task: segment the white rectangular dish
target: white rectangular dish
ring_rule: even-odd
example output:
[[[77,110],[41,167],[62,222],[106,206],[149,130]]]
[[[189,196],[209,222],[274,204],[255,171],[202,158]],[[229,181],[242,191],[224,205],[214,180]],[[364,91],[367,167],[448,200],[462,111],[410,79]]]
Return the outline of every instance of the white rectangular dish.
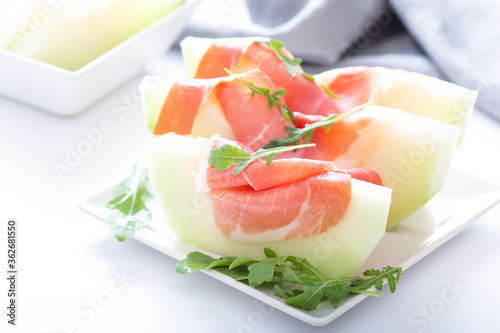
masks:
[[[186,0],[185,2],[147,27],[76,71],[71,71],[23,56],[7,50],[0,48],[0,94],[54,114],[64,116],[74,115],[84,110],[111,91],[115,89],[143,70],[147,63],[163,54],[172,44],[184,28],[198,0]]]
[[[365,270],[371,268],[381,268],[388,265],[395,267],[400,266],[405,270],[418,261],[452,238],[500,201],[500,189],[493,185],[456,170],[450,170],[447,181],[442,191],[424,206],[404,221],[397,227],[385,235],[370,256],[356,275],[360,275]],[[315,311],[308,311],[295,308],[287,305],[279,298],[273,295],[273,290],[255,289],[215,271],[203,272],[251,296],[311,325],[319,326],[328,324],[360,302],[368,296],[360,295],[350,296],[344,299],[337,308],[333,309],[327,301],[323,301]],[[194,251],[200,251],[216,257],[221,256],[192,246],[179,242],[169,229],[158,206],[152,206],[152,212],[153,220],[149,226],[136,232],[133,238],[178,260],[185,258],[188,253]],[[113,187],[109,187],[88,199],[80,207],[86,212],[104,221],[111,211],[105,208],[106,203],[114,196]]]

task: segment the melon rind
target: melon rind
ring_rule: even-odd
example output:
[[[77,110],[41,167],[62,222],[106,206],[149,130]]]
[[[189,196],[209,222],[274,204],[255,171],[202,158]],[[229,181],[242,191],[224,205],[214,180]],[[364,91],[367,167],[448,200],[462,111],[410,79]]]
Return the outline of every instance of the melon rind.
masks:
[[[169,225],[178,236],[181,241],[221,255],[240,256],[263,259],[263,248],[268,247],[280,254],[304,257],[317,267],[324,276],[329,278],[348,277],[359,269],[384,234],[390,203],[391,189],[352,179],[352,197],[347,213],[339,224],[324,233],[308,238],[249,244],[238,243],[224,236],[214,225],[211,201],[205,193],[196,190],[196,178],[203,152],[210,141],[207,139],[186,137],[168,133],[149,142],[148,151],[149,176],[152,189],[164,212]]]

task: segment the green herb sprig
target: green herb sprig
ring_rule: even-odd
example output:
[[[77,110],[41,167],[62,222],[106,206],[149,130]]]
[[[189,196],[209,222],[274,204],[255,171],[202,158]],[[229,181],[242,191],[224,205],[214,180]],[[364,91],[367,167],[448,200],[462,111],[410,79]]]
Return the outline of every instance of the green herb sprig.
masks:
[[[227,144],[222,144],[219,148],[213,149],[211,151],[208,158],[208,163],[216,168],[217,171],[222,171],[227,169],[234,165],[236,165],[233,171],[233,175],[235,176],[245,169],[249,164],[258,159],[265,158],[267,166],[271,164],[274,158],[278,155],[285,152],[292,151],[302,148],[312,147],[316,144],[307,144],[273,148],[269,149],[260,149],[254,153],[250,154],[235,146]]]
[[[132,235],[139,229],[146,227],[149,222],[152,218],[151,213],[146,204],[153,196],[146,187],[147,172],[137,164],[134,167],[132,174],[113,189],[120,194],[107,203],[106,207],[117,211],[106,219],[106,223],[110,225],[111,229],[118,241],[123,241]]]
[[[283,299],[286,304],[305,310],[315,310],[323,299],[328,299],[332,307],[336,308],[342,299],[349,294],[362,294],[379,297],[383,295],[373,290],[373,286],[377,290],[381,291],[385,281],[387,279],[391,292],[395,292],[397,282],[402,274],[402,268],[388,266],[380,270],[368,270],[363,273],[363,277],[354,277],[335,279],[325,279],[316,268],[309,263],[306,259],[294,256],[279,256],[267,247],[264,251],[266,258],[260,261],[245,257],[224,257],[217,259],[199,252],[190,252],[186,258],[178,262],[175,269],[177,273],[188,274],[201,270],[214,270],[255,287],[268,283],[272,285],[274,293]],[[293,286],[291,292],[284,291],[283,282]]]
[[[329,131],[334,123],[355,112],[373,103],[372,102],[368,102],[364,104],[359,106],[348,112],[342,114],[336,115],[331,115],[323,120],[310,124],[306,124],[304,128],[299,128],[287,126],[286,125],[285,129],[290,135],[287,137],[270,140],[268,144],[263,147],[263,149],[268,149],[287,146],[291,144],[298,145],[301,141],[302,137],[305,137],[305,143],[307,144],[311,142],[313,135],[315,130],[321,127],[325,127],[327,133]]]
[[[303,59],[297,58],[291,58],[282,53],[282,49],[284,46],[284,42],[274,40],[270,40],[265,42],[270,48],[273,52],[285,65],[289,74],[293,77],[297,74],[300,74],[314,82],[314,77],[305,73],[296,66],[300,65]]]
[[[297,73],[302,75],[312,81],[316,81],[315,80],[314,76],[307,74],[297,67],[303,60],[299,58],[291,58],[282,53],[282,48],[284,47],[284,43],[280,41],[273,40],[269,40],[264,42],[268,45],[275,55],[283,62],[286,67],[288,72],[293,78]],[[320,85],[327,94],[332,97],[340,100],[341,98],[337,96],[332,92],[324,85]],[[261,42],[260,40],[255,42]]]
[[[271,94],[270,89],[263,87],[257,87],[252,83],[242,79],[226,68],[224,69],[227,73],[232,76],[240,82],[247,86],[251,91],[251,96],[260,95],[266,97],[268,101],[268,109],[271,110],[275,104],[280,108],[280,111],[284,119],[288,121],[292,121],[295,127],[297,124],[293,112],[286,107],[279,99],[287,93],[284,89],[279,89],[272,93]]]

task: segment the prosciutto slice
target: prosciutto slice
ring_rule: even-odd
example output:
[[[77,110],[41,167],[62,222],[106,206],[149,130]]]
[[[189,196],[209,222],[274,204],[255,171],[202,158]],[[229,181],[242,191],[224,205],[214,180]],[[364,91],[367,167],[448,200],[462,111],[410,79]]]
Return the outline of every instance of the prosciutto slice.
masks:
[[[221,42],[212,44],[207,50],[201,59],[195,77],[200,78],[214,78],[227,75],[224,68],[236,73],[242,73],[257,68],[261,70],[277,87],[285,89],[287,93],[284,97],[286,104],[292,111],[316,115],[341,114],[341,110],[338,108],[334,98],[328,95],[322,87],[315,82],[300,74],[291,76],[282,60],[279,59],[266,43],[248,41],[248,44],[240,43],[236,45]],[[282,53],[291,58],[294,58],[288,51],[282,48]],[[296,67],[301,70],[300,65]]]
[[[251,90],[245,85],[232,76],[218,79],[189,79],[176,81],[169,92],[153,132],[156,136],[171,132],[183,135],[190,134],[196,117],[204,103],[211,103],[216,106],[222,108],[225,118],[219,120],[228,122],[236,140],[255,150],[259,149],[273,139],[288,136],[284,126],[292,126],[291,122],[284,119],[278,107],[274,105],[270,110],[268,106],[268,99],[258,94],[253,96]],[[275,85],[258,68],[240,75],[240,78],[257,86],[267,88],[272,91],[276,90]]]
[[[207,194],[212,200],[215,226],[227,237],[237,240],[247,239],[271,241],[283,239],[294,239],[313,236],[324,232],[335,226],[342,219],[348,208],[351,197],[351,177],[381,185],[381,178],[375,170],[367,168],[340,170],[330,162],[307,159],[286,158],[273,161],[269,167],[263,159],[254,161],[238,175],[233,175],[234,166],[223,171],[218,171],[211,165],[207,165],[206,174],[209,190]],[[213,140],[211,149],[217,148],[224,144],[234,145],[250,153],[250,149],[241,144],[222,138]]]

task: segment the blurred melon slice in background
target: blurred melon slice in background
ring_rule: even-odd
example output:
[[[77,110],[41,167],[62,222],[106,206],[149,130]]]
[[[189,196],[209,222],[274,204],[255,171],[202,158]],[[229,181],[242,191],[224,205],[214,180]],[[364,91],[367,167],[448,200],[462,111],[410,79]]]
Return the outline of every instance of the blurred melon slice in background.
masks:
[[[4,27],[4,35],[3,40],[8,39],[4,47],[9,50],[62,68],[75,71],[133,35],[172,10],[185,0],[41,0],[29,9],[20,5],[13,9],[22,10],[22,24],[16,32],[11,31],[20,21],[11,22]],[[5,35],[7,28],[7,38]]]
[[[19,0],[15,1],[11,0],[0,0],[0,48],[5,48],[13,40],[15,40],[17,35],[23,24],[29,17],[40,0]]]

